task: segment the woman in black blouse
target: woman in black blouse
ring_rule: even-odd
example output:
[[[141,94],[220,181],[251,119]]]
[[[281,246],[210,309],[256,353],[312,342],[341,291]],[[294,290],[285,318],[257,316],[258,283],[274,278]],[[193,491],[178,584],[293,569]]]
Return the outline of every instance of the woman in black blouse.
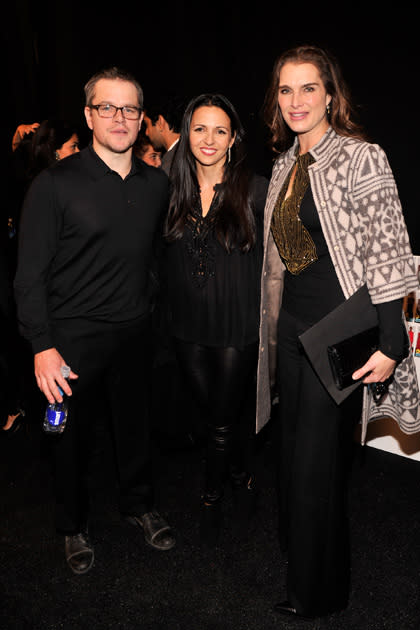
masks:
[[[202,501],[201,538],[210,543],[215,543],[220,528],[221,506],[225,482],[229,472],[238,496],[250,497],[254,495],[252,463],[252,441],[255,400],[255,374],[258,350],[259,291],[262,258],[261,235],[263,212],[268,183],[266,179],[251,174],[246,166],[243,128],[234,107],[223,95],[203,94],[193,99],[187,107],[184,115],[178,149],[171,171],[172,193],[166,228],[167,253],[166,260],[170,328],[178,361],[198,405],[207,429],[206,473]]]

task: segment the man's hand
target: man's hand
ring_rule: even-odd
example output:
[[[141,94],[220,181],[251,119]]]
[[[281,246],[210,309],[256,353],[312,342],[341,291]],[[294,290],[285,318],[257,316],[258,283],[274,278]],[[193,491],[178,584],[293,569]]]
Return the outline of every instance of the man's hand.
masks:
[[[391,359],[378,350],[374,353],[364,365],[352,375],[353,379],[357,380],[366,375],[367,376],[363,379],[363,383],[376,383],[383,382],[389,378],[393,373],[396,365],[396,361]]]
[[[72,391],[67,381],[63,377],[61,373],[61,367],[67,364],[55,348],[51,348],[34,355],[35,374],[36,380],[39,388],[45,395],[49,403],[62,402],[63,399],[58,388],[58,384],[66,395],[71,396]],[[71,371],[68,379],[77,379],[78,375]]]

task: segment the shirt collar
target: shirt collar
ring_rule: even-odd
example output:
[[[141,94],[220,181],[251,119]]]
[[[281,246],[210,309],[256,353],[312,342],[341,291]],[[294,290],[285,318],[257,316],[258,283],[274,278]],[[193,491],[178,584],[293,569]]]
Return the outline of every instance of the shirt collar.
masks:
[[[167,150],[168,153],[179,141],[179,136],[170,146]]]
[[[91,141],[86,148],[86,156],[88,161],[89,167],[93,176],[98,179],[104,176],[109,173],[115,173],[99,156],[94,149]],[[142,164],[140,160],[134,159],[133,156],[132,163],[130,172],[127,177],[136,174],[140,174],[142,170]]]

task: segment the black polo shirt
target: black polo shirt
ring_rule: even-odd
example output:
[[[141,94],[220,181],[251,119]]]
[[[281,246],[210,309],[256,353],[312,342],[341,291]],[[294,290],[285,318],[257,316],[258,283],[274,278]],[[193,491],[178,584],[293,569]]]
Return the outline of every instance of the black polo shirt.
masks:
[[[95,322],[127,323],[144,315],[150,308],[150,272],[157,241],[160,236],[162,222],[168,206],[169,180],[163,172],[134,158],[130,174],[123,180],[119,174],[109,168],[89,146],[79,153],[64,159],[40,174],[32,184],[24,201],[19,239],[18,267],[15,282],[15,293],[22,335],[31,342],[35,353],[54,346],[50,328],[54,321],[83,319]]]

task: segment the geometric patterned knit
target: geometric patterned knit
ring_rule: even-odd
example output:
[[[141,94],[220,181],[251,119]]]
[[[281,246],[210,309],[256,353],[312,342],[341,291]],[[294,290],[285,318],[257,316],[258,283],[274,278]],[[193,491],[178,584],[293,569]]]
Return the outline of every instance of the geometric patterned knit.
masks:
[[[323,232],[344,295],[348,299],[362,284],[367,284],[372,302],[376,304],[404,297],[419,286],[412,252],[395,181],[385,153],[378,145],[339,135],[330,127],[318,143],[310,151],[316,161],[309,169],[312,192]],[[272,250],[276,247],[270,233],[272,215],[278,195],[295,161],[297,139],[291,148],[279,156],[274,164],[265,209],[264,234],[264,259],[262,277],[260,338],[259,385],[257,396],[257,432],[267,422],[267,394],[269,390],[270,348],[275,342],[275,327],[280,307],[284,266],[279,256]],[[397,368],[388,394],[380,405],[373,404],[365,386],[364,406],[362,418],[362,441],[364,441],[368,421],[384,416],[394,418],[405,433],[420,431],[420,397],[413,357],[409,355]]]

